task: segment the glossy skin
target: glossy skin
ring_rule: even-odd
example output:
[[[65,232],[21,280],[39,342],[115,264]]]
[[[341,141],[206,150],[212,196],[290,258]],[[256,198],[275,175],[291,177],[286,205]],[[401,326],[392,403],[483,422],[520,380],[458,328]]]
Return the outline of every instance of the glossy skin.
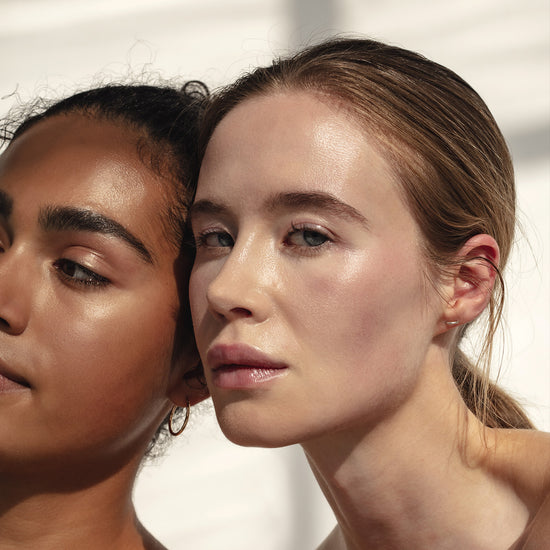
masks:
[[[0,227],[0,376],[0,444],[0,474],[19,472],[61,474],[69,480],[72,472],[81,481],[139,457],[170,406],[167,393],[175,387],[183,366],[173,364],[172,355],[179,298],[174,272],[178,250],[167,240],[161,218],[165,205],[163,186],[170,185],[144,166],[136,151],[136,138],[125,127],[76,115],[64,115],[41,121],[13,142],[0,159],[0,191],[4,199]],[[115,222],[108,231],[85,228],[83,211],[93,216],[101,215]],[[51,209],[78,209],[71,222],[65,222]],[[120,226],[137,241],[121,236]],[[150,254],[136,248],[139,240]]]
[[[218,124],[206,151],[191,217],[198,253],[191,277],[190,296],[197,341],[220,425],[230,439],[242,445],[275,446],[300,443],[339,524],[321,547],[325,550],[462,548],[496,549],[512,547],[531,524],[550,489],[548,470],[550,442],[544,434],[519,430],[488,430],[467,410],[450,373],[450,353],[458,326],[475,320],[487,305],[496,273],[480,256],[498,265],[498,245],[489,234],[473,235],[456,254],[459,261],[451,274],[434,283],[428,281],[420,231],[402,199],[397,180],[375,140],[337,102],[303,91],[283,91],[250,98],[234,107]]]
[[[300,442],[345,428],[362,430],[388,415],[410,395],[422,371],[428,345],[438,329],[442,301],[426,279],[418,228],[401,198],[394,175],[374,144],[345,112],[303,93],[249,99],[230,112],[215,130],[203,163],[191,221],[198,248],[190,289],[196,335],[220,424],[230,439],[241,444],[275,446]],[[220,363],[246,363],[253,351],[260,351],[283,368],[242,388],[246,373],[238,376],[233,368],[217,369]]]

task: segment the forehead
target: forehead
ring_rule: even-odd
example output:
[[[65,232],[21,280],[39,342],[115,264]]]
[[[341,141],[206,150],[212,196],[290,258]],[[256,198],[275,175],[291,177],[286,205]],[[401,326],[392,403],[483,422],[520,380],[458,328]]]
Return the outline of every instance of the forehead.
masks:
[[[54,116],[38,122],[13,141],[0,157],[0,187],[14,198],[14,208],[29,211],[49,205],[68,206],[90,209],[114,219],[126,227],[136,227],[141,233],[145,232],[150,239],[165,240],[165,233],[160,228],[171,183],[158,175],[143,162],[138,152],[138,141],[140,136],[123,124],[77,114]]]
[[[289,156],[306,154],[325,155],[332,157],[348,157],[357,152],[357,145],[364,145],[368,138],[359,125],[342,103],[327,96],[303,91],[288,91],[253,97],[244,101],[231,110],[219,123],[210,141],[209,150],[213,149],[220,143],[226,147],[228,141],[236,148],[245,143],[246,134],[254,134],[252,141],[259,151],[264,151],[266,156],[273,152],[286,152]],[[233,141],[230,134],[234,135]]]
[[[1,157],[1,174],[9,172],[15,176],[24,174],[29,177],[40,171],[44,178],[57,177],[60,185],[74,173],[74,183],[83,182],[76,177],[85,176],[84,181],[91,177],[110,172],[113,186],[124,183],[125,178],[121,177],[124,169],[133,179],[138,179],[141,171],[137,165],[136,137],[126,128],[107,121],[102,121],[76,114],[54,116],[38,122],[13,141]]]
[[[243,102],[229,112],[221,121],[214,132],[208,146],[201,170],[200,192],[204,180],[210,181],[217,168],[222,166],[229,174],[240,178],[242,172],[251,173],[257,171],[256,177],[262,178],[269,174],[271,180],[277,176],[282,181],[286,175],[291,179],[295,179],[293,174],[308,167],[308,171],[325,169],[327,164],[341,155],[349,157],[357,153],[350,148],[341,148],[347,132],[346,122],[332,112],[328,106],[320,102],[314,97],[300,93],[278,93],[273,95],[254,97]],[[339,163],[331,162],[334,171]]]
[[[98,206],[115,211],[132,200],[143,202],[146,196],[150,200],[161,195],[163,183],[140,159],[137,146],[138,136],[124,125],[77,114],[55,116],[38,122],[11,143],[0,157],[0,175],[4,187],[10,185],[22,192],[26,189],[32,189],[33,194],[47,193],[51,198],[58,196],[65,200],[80,200],[90,206]]]
[[[299,191],[328,193],[352,205],[370,216],[390,215],[405,208],[395,174],[383,153],[378,139],[361,126],[341,103],[321,95],[298,91],[292,91],[251,98],[238,105],[218,125],[208,146],[201,171],[196,199],[206,198],[233,197],[244,205],[253,196],[272,192],[288,192]]]

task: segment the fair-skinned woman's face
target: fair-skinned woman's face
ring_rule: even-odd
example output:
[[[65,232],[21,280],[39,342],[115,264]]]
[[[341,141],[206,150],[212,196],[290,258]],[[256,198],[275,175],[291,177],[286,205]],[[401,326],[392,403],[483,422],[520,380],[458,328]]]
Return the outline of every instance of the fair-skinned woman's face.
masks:
[[[57,467],[73,460],[98,464],[107,456],[131,454],[145,445],[168,409],[166,393],[173,380],[172,357],[179,301],[173,266],[179,252],[167,241],[160,217],[165,210],[162,188],[168,184],[144,166],[137,153],[135,136],[127,128],[77,115],[63,115],[41,121],[17,138],[0,157],[0,470]]]
[[[416,384],[436,325],[438,300],[426,281],[418,227],[401,199],[394,176],[367,133],[360,129],[344,111],[307,93],[294,92],[249,99],[230,111],[215,130],[202,165],[195,204],[192,209],[192,227],[198,250],[191,278],[191,305],[197,341],[220,424],[229,438],[240,444],[273,446],[302,442],[337,429],[363,427],[379,420],[406,399]]]

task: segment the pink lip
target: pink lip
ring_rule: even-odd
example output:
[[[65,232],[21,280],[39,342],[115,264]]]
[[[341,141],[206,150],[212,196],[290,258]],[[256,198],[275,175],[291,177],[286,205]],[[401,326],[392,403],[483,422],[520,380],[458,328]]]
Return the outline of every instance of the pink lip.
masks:
[[[207,363],[212,371],[214,385],[226,389],[251,389],[279,377],[288,371],[288,365],[272,359],[264,353],[253,347],[243,344],[234,344],[217,344],[210,349],[207,354]]]
[[[22,377],[14,373],[0,360],[0,393],[6,393],[25,390],[30,388],[30,384]]]

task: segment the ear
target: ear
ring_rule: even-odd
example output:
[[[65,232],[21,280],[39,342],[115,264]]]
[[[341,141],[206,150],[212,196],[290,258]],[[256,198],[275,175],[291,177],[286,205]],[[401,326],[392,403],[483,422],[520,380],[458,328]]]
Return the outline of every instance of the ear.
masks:
[[[170,375],[167,396],[176,406],[186,407],[188,402],[193,405],[209,397],[207,386],[197,348],[193,336],[193,329],[190,312],[188,290],[188,285],[193,257],[192,253],[186,249],[185,240],[175,265],[175,274],[178,285],[178,293],[180,297],[180,304],[177,322],[175,344],[172,358],[173,364]]]
[[[167,396],[174,404],[184,408],[188,400],[191,406],[196,404],[208,398],[209,393],[204,376],[202,365],[197,359],[192,366],[179,364],[173,368],[170,377]]]
[[[448,298],[440,323],[441,332],[445,332],[454,327],[466,324],[476,319],[486,307],[491,297],[496,277],[499,260],[499,248],[494,238],[486,234],[478,234],[468,240],[462,247],[456,257],[458,266],[451,281],[446,286],[446,291]]]

